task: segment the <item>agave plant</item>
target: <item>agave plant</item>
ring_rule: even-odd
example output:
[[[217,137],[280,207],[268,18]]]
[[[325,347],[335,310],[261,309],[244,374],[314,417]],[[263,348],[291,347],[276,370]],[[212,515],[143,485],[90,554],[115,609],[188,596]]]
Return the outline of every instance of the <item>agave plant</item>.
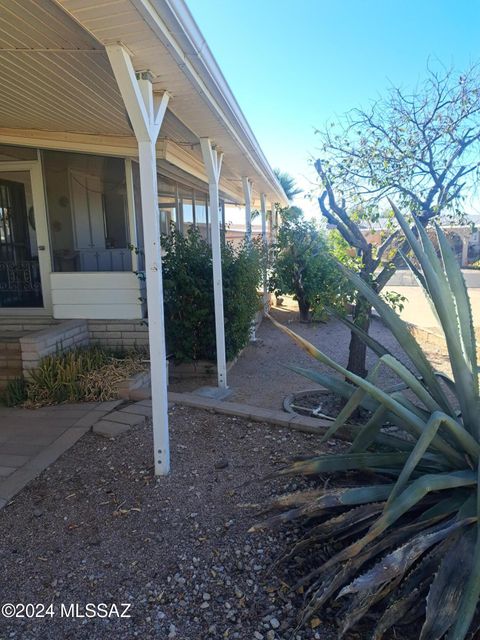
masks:
[[[303,534],[286,556],[305,567],[299,584],[306,588],[306,603],[300,621],[304,623],[328,602],[338,610],[340,638],[373,609],[376,619],[373,640],[380,640],[392,627],[421,619],[420,640],[461,640],[480,631],[479,599],[480,591],[480,498],[479,487],[480,413],[476,346],[470,303],[461,271],[442,230],[437,226],[439,256],[422,225],[416,222],[413,229],[392,202],[391,205],[412,251],[405,260],[425,292],[443,330],[451,364],[452,378],[435,371],[407,326],[379,295],[354,273],[343,270],[359,292],[369,300],[393,334],[406,356],[404,364],[372,337],[353,327],[379,358],[366,379],[354,375],[286,327],[273,321],[312,356],[330,367],[343,378],[295,367],[291,368],[346,398],[345,405],[322,440],[330,439],[362,406],[370,411],[366,424],[349,427],[354,436],[347,452],[324,454],[295,461],[279,473],[314,477],[325,473],[337,474],[338,482],[309,490],[283,496],[270,506],[275,512],[253,529],[294,521],[300,523]],[[383,366],[393,371],[400,383],[385,391],[377,382]],[[367,470],[370,483],[363,487],[359,481]]]

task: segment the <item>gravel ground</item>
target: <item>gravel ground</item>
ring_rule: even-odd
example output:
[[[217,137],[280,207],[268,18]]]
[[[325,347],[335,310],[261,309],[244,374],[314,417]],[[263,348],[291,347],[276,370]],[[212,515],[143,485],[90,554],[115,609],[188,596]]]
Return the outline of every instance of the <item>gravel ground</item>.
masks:
[[[256,504],[264,505],[273,494],[283,490],[286,485],[257,481],[294,455],[316,449],[315,436],[177,406],[171,410],[172,439],[172,474],[157,480],[151,474],[151,430],[146,425],[111,441],[89,433],[0,512],[0,559],[2,566],[1,603],[53,603],[55,616],[42,619],[0,620],[0,639],[18,638],[22,640],[87,640],[143,638],[194,640],[233,638],[241,640],[331,640],[336,637],[325,618],[318,627],[304,629],[292,636],[301,596],[287,592],[288,577],[280,571],[268,576],[268,569],[286,544],[289,533],[284,530],[270,534],[248,534],[248,529],[255,520]],[[62,618],[60,604],[79,603],[81,613],[86,603],[131,603],[131,619]]]
[[[0,587],[0,603],[54,603],[44,619],[0,619],[0,639],[42,640],[153,639],[201,640],[231,638],[242,640],[332,640],[337,636],[328,615],[322,617],[318,626],[293,633],[302,597],[288,590],[290,578],[279,569],[270,575],[268,570],[288,543],[289,531],[282,530],[267,534],[248,534],[259,504],[264,505],[274,494],[285,490],[285,483],[257,481],[294,455],[313,451],[318,444],[314,436],[176,406],[171,411],[172,443],[172,474],[159,480],[152,476],[150,427],[138,428],[113,441],[88,434],[0,512],[0,556],[4,579]],[[321,368],[267,320],[259,328],[257,345],[248,346],[229,375],[233,400],[278,409],[287,394],[315,386],[282,366],[282,362]],[[291,308],[273,311],[276,317],[344,364],[348,353],[348,332],[337,322],[307,325],[300,324]],[[74,618],[62,616],[61,604],[79,604],[79,613],[85,613],[85,603],[130,604],[129,618]],[[378,321],[373,322],[372,333],[394,352],[399,352],[387,329]],[[429,350],[436,367],[445,368],[444,355],[438,350]],[[181,390],[199,386],[199,381],[188,382]],[[348,638],[369,637],[352,633]]]
[[[305,353],[286,335],[274,326],[269,320],[265,318],[257,332],[257,342],[249,344],[243,351],[227,376],[232,393],[228,400],[236,402],[242,402],[255,406],[281,410],[283,401],[287,395],[315,387],[314,383],[286,368],[286,364],[293,364],[301,367],[312,368],[331,373],[331,369],[315,361]],[[307,339],[328,355],[341,364],[347,365],[350,334],[347,328],[336,320],[320,323],[303,324],[298,321],[297,304],[287,297],[283,308],[272,308],[271,314],[280,322],[287,325],[294,331]],[[404,355],[390,332],[379,319],[373,318],[370,333],[400,359],[405,361]],[[433,345],[422,345],[433,366],[448,373],[449,367],[443,350]],[[197,378],[171,384],[171,390],[180,392],[191,391],[210,382]],[[385,386],[398,381],[386,368],[380,378]],[[376,362],[376,356],[368,349],[367,366],[371,367]]]
[[[283,399],[289,394],[316,387],[314,383],[286,368],[286,363],[332,373],[332,370],[314,360],[304,352],[287,336],[266,319],[262,323],[257,333],[258,342],[248,345],[228,375],[228,381],[233,393],[229,400],[246,403],[255,406],[277,409],[282,408]],[[293,305],[278,309],[272,309],[272,314],[278,321],[288,325],[292,330],[304,337],[339,363],[346,366],[348,359],[348,351],[350,336],[348,329],[338,321],[332,320],[326,323],[303,324],[298,321],[298,315]],[[370,333],[400,359],[405,360],[401,350],[389,331],[379,319],[373,319]],[[424,345],[424,349],[433,365],[440,370],[449,371],[443,351],[432,345]],[[385,386],[397,381],[386,368],[380,379]],[[376,356],[368,349],[367,367],[371,367],[376,361]]]

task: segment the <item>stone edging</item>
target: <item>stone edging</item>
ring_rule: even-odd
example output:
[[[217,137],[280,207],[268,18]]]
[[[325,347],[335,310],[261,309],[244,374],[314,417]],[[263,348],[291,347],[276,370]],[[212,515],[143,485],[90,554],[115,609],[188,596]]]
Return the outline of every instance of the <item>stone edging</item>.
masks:
[[[245,404],[212,399],[192,393],[182,393],[168,392],[168,398],[169,406],[178,405],[201,409],[220,414],[234,416],[256,422],[261,422],[276,426],[314,434],[322,436],[331,425],[331,421],[301,416],[283,411],[257,407]],[[93,432],[108,437],[114,437],[131,427],[141,422],[147,417],[151,417],[151,400],[144,399],[122,407],[103,417],[92,428]],[[338,439],[351,441],[353,433],[348,427],[343,427],[334,435]],[[127,420],[124,414],[131,414],[133,420]],[[132,416],[136,416],[137,422]]]
[[[257,422],[264,422],[274,426],[289,428],[299,431],[320,435],[324,435],[327,429],[332,425],[331,421],[290,414],[283,411],[256,407],[241,403],[221,401],[204,397],[191,393],[180,393],[168,392],[169,403],[196,408],[209,410],[218,414],[235,416]],[[339,439],[351,441],[352,431],[347,427],[343,427],[334,436]]]

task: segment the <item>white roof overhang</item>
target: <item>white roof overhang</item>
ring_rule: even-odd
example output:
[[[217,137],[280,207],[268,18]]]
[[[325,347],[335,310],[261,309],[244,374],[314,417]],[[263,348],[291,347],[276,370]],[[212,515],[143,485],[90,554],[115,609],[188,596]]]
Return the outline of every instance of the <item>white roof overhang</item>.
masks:
[[[154,91],[168,91],[172,97],[160,135],[157,154],[160,163],[168,162],[205,183],[206,179],[198,141],[199,137],[209,137],[225,155],[220,186],[224,196],[234,202],[242,202],[242,175],[253,179],[255,201],[263,191],[270,201],[286,204],[286,198],[186,6],[182,0],[171,2],[164,0],[0,0],[0,141],[26,144],[91,152],[98,146],[120,154],[130,148],[135,156],[136,143],[104,47],[107,43],[120,42],[131,52],[134,68],[138,71],[148,69],[153,74]]]

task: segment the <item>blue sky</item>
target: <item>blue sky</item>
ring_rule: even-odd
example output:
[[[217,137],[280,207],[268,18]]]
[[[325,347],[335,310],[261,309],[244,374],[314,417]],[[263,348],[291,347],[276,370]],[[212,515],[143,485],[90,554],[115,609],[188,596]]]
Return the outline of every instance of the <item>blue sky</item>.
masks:
[[[289,172],[304,186],[309,173],[308,158],[315,153],[316,142],[313,130],[355,106],[366,105],[383,93],[391,83],[406,88],[411,87],[423,76],[428,58],[461,69],[480,58],[480,1],[474,0],[186,0],[193,14],[264,151],[271,164]]]

